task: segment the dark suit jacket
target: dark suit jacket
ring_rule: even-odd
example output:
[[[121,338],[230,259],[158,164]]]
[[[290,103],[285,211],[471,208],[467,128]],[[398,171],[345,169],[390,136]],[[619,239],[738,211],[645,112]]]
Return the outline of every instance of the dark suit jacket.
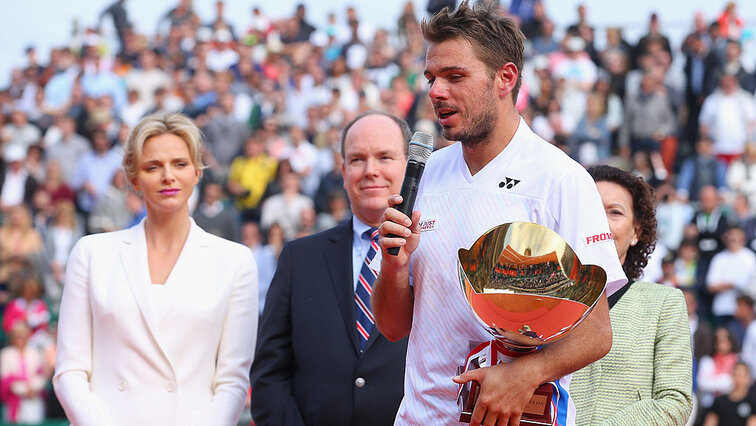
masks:
[[[356,327],[352,260],[353,223],[349,221],[323,232],[287,243],[280,254],[278,265],[267,296],[259,334],[255,359],[250,373],[252,385],[251,412],[256,425],[392,425],[403,394],[404,367],[407,340],[391,343],[374,328],[362,355],[359,351]]]

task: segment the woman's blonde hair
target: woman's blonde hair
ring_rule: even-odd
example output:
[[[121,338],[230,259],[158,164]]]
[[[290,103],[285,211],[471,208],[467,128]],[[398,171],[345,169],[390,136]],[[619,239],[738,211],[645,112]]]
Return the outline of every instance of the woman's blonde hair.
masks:
[[[124,170],[129,181],[136,177],[145,142],[152,137],[168,134],[172,134],[182,139],[187,145],[193,165],[201,172],[205,167],[201,159],[202,139],[202,133],[190,118],[182,114],[155,113],[140,120],[130,133],[124,148],[123,164]]]

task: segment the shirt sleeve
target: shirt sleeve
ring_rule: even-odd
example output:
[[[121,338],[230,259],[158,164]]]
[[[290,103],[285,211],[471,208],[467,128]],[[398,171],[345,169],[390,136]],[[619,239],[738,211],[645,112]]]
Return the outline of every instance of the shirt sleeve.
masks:
[[[612,238],[605,212],[596,185],[588,173],[583,169],[577,169],[563,177],[546,201],[548,210],[551,214],[555,222],[554,230],[561,235],[575,252],[582,264],[598,265],[603,268],[607,275],[606,295],[611,295],[626,283],[627,279],[618,258],[616,247]]]

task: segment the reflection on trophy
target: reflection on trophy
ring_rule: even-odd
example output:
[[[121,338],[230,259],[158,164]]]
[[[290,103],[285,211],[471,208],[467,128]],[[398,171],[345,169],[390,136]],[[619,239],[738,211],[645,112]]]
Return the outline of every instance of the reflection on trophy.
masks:
[[[589,314],[603,292],[606,281],[606,272],[599,266],[582,264],[572,249],[556,232],[537,224],[525,222],[512,222],[495,227],[479,237],[469,250],[458,249],[458,270],[461,287],[468,303],[480,323],[495,339],[481,343],[471,349],[464,366],[460,367],[460,372],[507,362],[563,337]],[[561,403],[566,404],[565,389],[551,381],[539,387],[524,410],[521,421],[522,425],[553,425]],[[469,423],[479,390],[478,382],[469,382],[459,387],[458,400],[461,410],[460,421]]]

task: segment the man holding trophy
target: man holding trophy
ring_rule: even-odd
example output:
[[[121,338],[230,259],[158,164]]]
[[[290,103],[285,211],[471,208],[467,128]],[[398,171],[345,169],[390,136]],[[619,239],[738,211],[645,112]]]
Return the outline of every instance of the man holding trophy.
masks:
[[[456,424],[462,417],[457,402],[461,384],[475,381],[481,387],[469,420],[472,425],[517,425],[543,383],[554,382],[559,395],[547,394],[558,402],[545,424],[574,424],[574,406],[568,397],[569,374],[604,356],[611,347],[611,331],[606,296],[626,283],[596,186],[583,167],[532,132],[513,106],[521,83],[524,35],[511,20],[502,17],[492,2],[481,2],[472,9],[465,0],[455,12],[442,11],[421,25],[428,44],[425,75],[429,85],[429,96],[446,139],[460,142],[433,153],[427,163],[411,219],[393,207],[385,210],[380,228],[380,273],[374,285],[371,301],[377,327],[390,341],[409,336],[404,396],[395,424]],[[525,324],[513,330],[510,324],[488,323],[488,330],[479,324],[483,319],[471,300],[476,286],[463,290],[464,280],[478,265],[461,257],[463,251],[489,254],[477,242],[495,228],[512,221],[538,224],[517,232],[513,240],[507,233],[493,238],[504,243],[500,248],[512,249],[511,256],[499,262],[498,252],[484,264],[491,266],[489,281],[508,275],[532,274],[518,282],[527,288],[581,288],[579,278],[597,271],[566,267],[561,261],[571,256],[577,265],[597,265],[606,278],[587,280],[600,289],[579,310],[578,319],[548,332],[542,331],[541,326],[554,327],[553,319]],[[491,335],[508,337],[516,350],[527,354],[497,365],[489,354],[486,366],[457,375],[475,346],[491,340]],[[546,238],[561,239],[572,249],[530,251]],[[562,274],[558,285],[540,277]],[[401,202],[400,195],[389,197],[390,206]],[[386,253],[391,247],[401,247],[397,256]],[[544,292],[540,302],[557,294]],[[544,231],[559,234],[547,238]],[[554,341],[538,350],[528,350]],[[414,282],[410,286],[410,265]],[[601,292],[605,281],[608,292]],[[564,331],[575,326],[567,336]]]

